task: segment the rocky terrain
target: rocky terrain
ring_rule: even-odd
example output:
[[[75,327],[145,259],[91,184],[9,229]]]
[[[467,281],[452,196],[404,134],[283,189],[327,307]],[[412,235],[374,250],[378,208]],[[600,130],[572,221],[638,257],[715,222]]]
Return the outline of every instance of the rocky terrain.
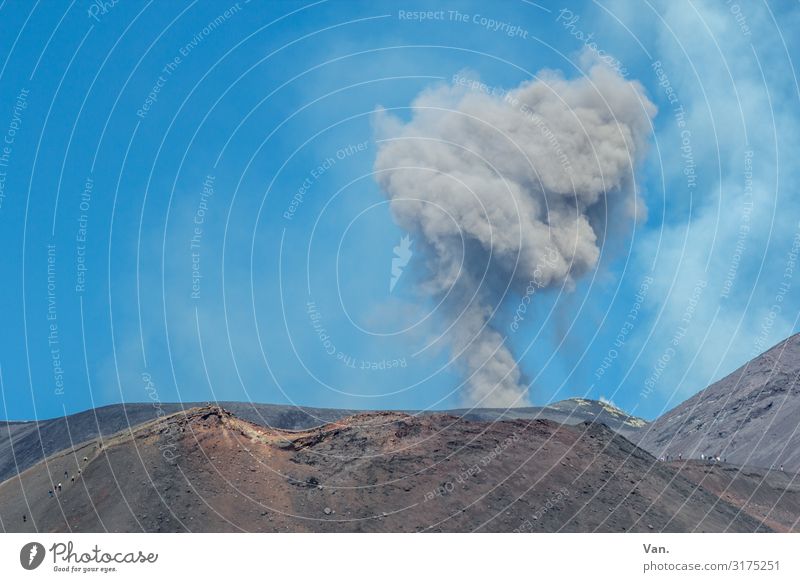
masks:
[[[106,406],[60,418],[22,422],[0,422],[0,483],[28,468],[45,457],[102,435],[108,436],[164,415],[200,406],[205,403],[132,403]],[[633,417],[604,403],[578,398],[561,401],[544,407],[530,407],[507,409],[463,409],[444,412],[471,420],[492,421],[503,419],[546,419],[569,424],[577,424],[587,421],[601,422],[626,435],[647,424],[643,420]],[[221,402],[217,404],[241,418],[265,427],[297,430],[312,428],[360,413],[356,410],[318,408],[238,402]],[[415,415],[428,413],[407,411]]]
[[[608,403],[582,398],[571,398],[540,407],[534,407],[499,409],[460,409],[445,412],[470,420],[486,422],[500,420],[522,420],[543,419],[569,425],[574,425],[586,422],[593,422],[603,424],[622,435],[627,437],[638,433],[649,424],[645,420],[632,416]]]
[[[735,506],[776,531],[800,531],[800,475],[783,471],[768,470],[692,460],[683,462],[670,462],[671,466],[678,470],[679,474]]]
[[[445,414],[415,416],[394,412],[357,414],[313,429],[293,431],[264,427],[239,418],[218,406],[204,406],[150,421],[101,440],[97,439],[48,457],[0,485],[0,524],[5,531],[384,531],[389,532],[466,531],[734,531],[743,532],[785,529],[790,517],[748,512],[712,490],[724,486],[724,480],[707,489],[689,470],[662,463],[601,424],[587,423],[571,426],[541,419],[476,422]]]
[[[465,409],[446,412],[366,412],[245,403],[113,405],[47,421],[0,422],[0,527],[6,531],[672,531],[797,531],[800,512],[800,386],[800,337],[789,338],[649,424],[606,403],[575,398],[540,407],[505,409]]]
[[[102,435],[111,435],[165,415],[201,406],[205,403],[133,403],[106,406],[63,417],[38,421],[12,422],[0,421],[0,482],[31,466],[45,457]],[[324,424],[359,412],[354,410],[311,408],[238,402],[222,402],[221,405],[238,416],[264,426],[291,429],[302,429]]]
[[[631,437],[639,445],[658,457],[669,454],[673,458],[719,456],[734,464],[779,469],[782,465],[786,471],[800,472],[800,334],[788,338],[746,364],[728,376],[710,386],[666,413]]]

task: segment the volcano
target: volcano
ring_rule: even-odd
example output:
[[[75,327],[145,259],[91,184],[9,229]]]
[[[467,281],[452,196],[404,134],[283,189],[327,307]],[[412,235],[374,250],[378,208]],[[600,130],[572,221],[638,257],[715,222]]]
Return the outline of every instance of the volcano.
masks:
[[[572,426],[541,419],[479,422],[444,414],[417,416],[394,412],[356,414],[315,428],[294,431],[261,426],[238,417],[215,404],[177,412],[51,455],[0,485],[0,520],[5,531],[74,532],[225,532],[230,531],[291,532],[558,531],[572,532],[659,531],[770,531],[775,527],[686,477],[680,469],[657,460],[602,424],[584,423]]]

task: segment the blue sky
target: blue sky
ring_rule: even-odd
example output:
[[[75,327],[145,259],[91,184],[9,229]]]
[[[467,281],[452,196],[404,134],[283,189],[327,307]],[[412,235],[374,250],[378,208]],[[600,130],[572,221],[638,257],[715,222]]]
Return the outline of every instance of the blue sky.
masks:
[[[0,360],[3,398],[0,418],[44,418],[120,401],[235,400],[353,408],[448,408],[462,405],[463,371],[442,342],[429,345],[447,323],[437,309],[438,298],[421,290],[426,259],[413,251],[390,293],[394,249],[407,233],[397,225],[372,172],[377,152],[375,110],[381,106],[407,122],[414,98],[466,71],[491,87],[511,89],[551,68],[570,79],[582,76],[581,55],[594,49],[614,57],[657,107],[646,157],[636,170],[637,189],[649,212],[622,237],[603,246],[599,263],[567,292],[541,292],[509,343],[529,384],[534,405],[575,396],[605,398],[648,419],[658,415],[798,329],[797,247],[800,225],[795,155],[798,146],[797,7],[787,3],[662,2],[634,7],[626,2],[542,4],[511,0],[501,3],[252,2],[120,2],[104,10],[89,2],[4,2],[0,7],[0,128],[6,147],[0,171],[0,237],[2,260]],[[441,10],[424,23],[401,15],[400,11]],[[497,319],[510,318],[516,299],[498,309]]]

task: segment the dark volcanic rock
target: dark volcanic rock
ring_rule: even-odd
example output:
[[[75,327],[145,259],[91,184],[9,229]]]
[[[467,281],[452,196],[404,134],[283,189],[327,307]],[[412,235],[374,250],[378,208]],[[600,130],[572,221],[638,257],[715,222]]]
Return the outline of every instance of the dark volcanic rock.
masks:
[[[106,406],[64,417],[39,421],[17,422],[0,422],[0,483],[28,468],[45,457],[83,443],[100,435],[110,435],[162,416],[204,405],[204,403],[169,403],[163,404],[136,403]],[[569,424],[577,424],[588,420],[604,423],[623,434],[644,425],[644,421],[630,416],[606,404],[584,399],[569,399],[544,407],[533,407],[506,409],[463,409],[450,413],[472,420],[493,421],[503,419],[530,419],[541,418]],[[346,409],[331,409],[237,402],[220,402],[219,404],[240,418],[265,427],[292,430],[302,430],[323,425],[360,412]]]
[[[52,454],[81,444],[100,435],[111,435],[155,418],[158,410],[151,404],[128,404],[107,406],[64,417],[39,421],[21,422],[0,422],[0,483]],[[181,410],[180,405],[168,404],[162,408],[167,415]]]
[[[635,434],[643,428],[647,426],[647,422],[642,419],[632,416],[617,408],[607,403],[583,398],[571,398],[541,407],[514,408],[508,409],[464,409],[448,411],[449,414],[453,414],[470,420],[485,421],[524,419],[526,420],[543,419],[570,425],[574,425],[586,422],[592,422],[604,425],[624,436]]]
[[[216,406],[207,406],[159,419],[105,439],[101,448],[96,440],[50,457],[0,485],[0,522],[5,531],[466,531],[769,531],[762,521],[693,482],[601,424],[591,423],[570,426],[543,420],[473,422],[445,414],[414,416],[393,412],[359,414],[303,432],[269,429],[243,420]],[[64,489],[51,499],[47,492],[61,480]],[[78,474],[74,484],[62,478]],[[22,522],[23,507],[28,519]]]
[[[800,466],[800,333],[778,344],[729,375],[671,410],[643,429],[633,439],[657,457],[668,454],[672,457],[695,458],[719,455],[730,463],[779,469],[782,464],[786,471],[797,472]]]
[[[671,462],[671,466],[677,469],[681,475],[711,492],[777,531],[800,531],[800,475],[780,471],[698,461],[685,461],[683,462]]]

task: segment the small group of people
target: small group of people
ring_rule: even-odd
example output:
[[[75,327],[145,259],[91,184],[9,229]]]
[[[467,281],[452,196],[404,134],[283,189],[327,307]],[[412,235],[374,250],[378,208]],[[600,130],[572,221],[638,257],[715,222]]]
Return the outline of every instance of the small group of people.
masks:
[[[62,482],[58,482],[53,489],[48,490],[48,498],[54,498],[56,494],[62,492],[63,488]],[[65,469],[64,474],[64,481],[66,482],[68,478],[73,485],[75,483],[76,475],[74,474],[70,477],[69,471]],[[27,515],[23,513],[22,520],[24,524],[27,520]],[[84,455],[83,460],[84,464],[88,462],[88,457]],[[80,467],[77,471],[77,476],[81,476],[81,470]]]
[[[54,489],[49,490],[48,493],[49,498],[53,498],[56,493],[60,493],[63,489],[62,482],[58,482]],[[70,476],[68,470],[64,470],[64,480],[65,482],[68,478],[73,485],[75,483],[76,475]],[[77,469],[77,476],[81,476],[81,469]],[[88,457],[84,457],[84,462],[88,461]]]
[[[61,492],[62,490],[62,482],[57,482],[59,483],[55,486],[55,490],[49,490],[47,495],[51,498],[53,498],[56,492]]]
[[[721,462],[726,463],[728,458],[721,457],[720,454],[714,455],[706,455],[701,453],[701,459],[709,462],[712,464]]]
[[[662,462],[667,462],[676,460],[677,459],[673,455],[666,453],[664,455],[660,456],[658,460]],[[680,461],[684,458],[683,457],[682,453],[678,453],[677,460]]]
[[[722,463],[727,463],[727,457],[722,457],[719,453],[715,455],[708,455],[704,453],[700,453],[700,460],[711,464]],[[658,458],[659,461],[664,462],[668,462],[671,460],[676,460],[669,454],[664,454]],[[678,453],[677,460],[681,461],[683,457],[682,453]],[[784,473],[784,465],[780,463],[779,470]]]
[[[723,457],[719,454],[715,455],[706,455],[705,453],[701,453],[700,458],[702,461],[706,461],[712,463],[727,463],[727,458]],[[676,460],[674,456],[665,453],[657,459],[662,462],[668,462],[672,460]],[[678,462],[683,460],[683,454],[679,453],[677,457]]]

